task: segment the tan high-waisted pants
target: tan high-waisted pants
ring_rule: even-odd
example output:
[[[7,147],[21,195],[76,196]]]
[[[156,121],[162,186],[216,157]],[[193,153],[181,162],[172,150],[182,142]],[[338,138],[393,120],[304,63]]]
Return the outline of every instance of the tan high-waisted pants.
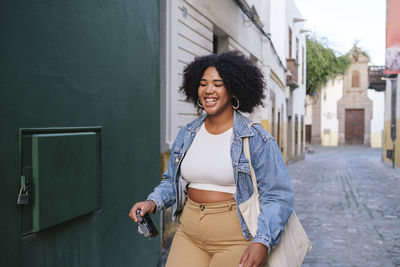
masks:
[[[168,267],[237,267],[242,256],[251,241],[246,240],[242,234],[235,201],[229,201],[213,203],[196,203],[188,198],[180,218],[180,225],[174,237],[166,266]]]

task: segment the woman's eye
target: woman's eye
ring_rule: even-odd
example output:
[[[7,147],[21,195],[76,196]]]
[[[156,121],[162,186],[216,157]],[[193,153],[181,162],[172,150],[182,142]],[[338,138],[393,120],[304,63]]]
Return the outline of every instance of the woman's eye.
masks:
[[[222,84],[215,84],[216,87],[220,87],[224,85]]]
[[[207,84],[200,84],[200,86],[205,87],[203,86],[207,86]]]

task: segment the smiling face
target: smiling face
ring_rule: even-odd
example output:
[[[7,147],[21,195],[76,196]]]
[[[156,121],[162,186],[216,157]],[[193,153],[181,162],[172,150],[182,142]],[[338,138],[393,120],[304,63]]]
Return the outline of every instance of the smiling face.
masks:
[[[215,67],[208,67],[204,72],[200,82],[198,89],[198,96],[199,100],[207,113],[211,116],[217,116],[222,114],[226,114],[233,113],[232,102],[231,103],[232,96],[227,90],[222,79],[219,74]]]

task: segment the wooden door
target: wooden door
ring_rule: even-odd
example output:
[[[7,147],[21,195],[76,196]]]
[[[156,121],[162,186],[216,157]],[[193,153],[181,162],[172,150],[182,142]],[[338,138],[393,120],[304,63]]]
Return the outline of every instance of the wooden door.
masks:
[[[311,137],[312,129],[312,125],[306,125],[306,143],[311,144]]]
[[[351,144],[349,145],[359,144],[363,144],[364,142],[364,109],[346,109],[345,112],[345,144]]]

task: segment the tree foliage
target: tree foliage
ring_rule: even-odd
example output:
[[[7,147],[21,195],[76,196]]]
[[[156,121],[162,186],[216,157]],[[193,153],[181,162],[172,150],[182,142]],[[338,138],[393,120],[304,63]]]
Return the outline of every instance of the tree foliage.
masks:
[[[334,78],[338,75],[343,74],[351,63],[351,61],[348,55],[336,56],[333,50],[326,45],[323,41],[313,37],[307,36],[306,40],[307,52],[306,50],[307,60],[307,70],[306,75],[307,79],[306,86],[307,94],[312,95],[314,94],[314,92],[324,86],[330,78]]]

